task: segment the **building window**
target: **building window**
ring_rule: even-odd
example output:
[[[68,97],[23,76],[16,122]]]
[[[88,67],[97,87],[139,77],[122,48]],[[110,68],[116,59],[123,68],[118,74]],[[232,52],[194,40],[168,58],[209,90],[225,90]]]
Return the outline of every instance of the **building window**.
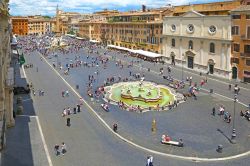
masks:
[[[172,39],[172,45],[171,43],[172,47],[175,47],[175,39]]]
[[[239,52],[240,50],[240,44],[233,44],[233,51],[235,52]]]
[[[239,64],[239,59],[237,58],[231,58],[231,65],[232,63]]]
[[[193,41],[190,40],[188,46],[188,48],[192,50],[193,48]]]
[[[187,26],[187,32],[189,33],[193,33],[194,31],[194,25],[190,24]]]
[[[232,15],[232,19],[241,19],[241,15]]]
[[[176,30],[176,25],[172,24],[171,27],[171,31],[175,32]]]
[[[239,27],[237,26],[233,26],[232,29],[232,35],[239,35]]]
[[[215,44],[214,43],[210,43],[210,53],[215,53]]]
[[[208,30],[211,35],[215,34],[216,32],[216,27],[213,25],[211,25]]]
[[[248,26],[247,29],[247,39],[250,39],[250,26]]]
[[[246,59],[246,65],[249,66],[250,66],[250,60],[248,59]]]
[[[244,48],[244,53],[250,53],[250,45],[245,45]]]
[[[250,19],[250,15],[248,13],[246,16],[246,19]]]

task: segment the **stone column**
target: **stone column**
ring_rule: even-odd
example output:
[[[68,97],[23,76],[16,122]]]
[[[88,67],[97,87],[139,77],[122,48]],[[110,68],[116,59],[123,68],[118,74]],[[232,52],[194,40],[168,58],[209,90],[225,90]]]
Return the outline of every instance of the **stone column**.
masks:
[[[224,69],[224,64],[225,50],[225,45],[223,42],[221,47],[222,49],[221,50],[220,63],[220,68],[223,69]]]
[[[163,49],[164,57],[168,57],[167,49],[168,47],[167,43],[168,39],[169,38],[165,37],[163,39],[163,45],[164,51]]]
[[[13,93],[10,87],[6,87],[5,90],[5,95],[6,99],[5,97],[6,109],[6,121],[7,127],[13,127],[15,125],[15,121],[13,117]]]
[[[180,31],[179,32],[181,37],[183,33],[182,30],[182,20],[180,20],[180,25],[179,23],[180,27]]]
[[[182,60],[182,55],[183,51],[182,44],[182,38],[179,39],[180,44],[178,45],[180,45],[179,48],[179,55],[178,56],[179,60],[183,61]]]
[[[230,44],[225,45],[227,46],[226,49],[227,49],[226,58],[226,66],[225,67],[228,72],[230,69],[230,65],[231,51]]]
[[[203,45],[204,41],[200,41],[200,65],[203,65],[203,55],[204,57],[203,52]]]
[[[201,25],[201,35],[203,38],[204,34],[204,18]]]

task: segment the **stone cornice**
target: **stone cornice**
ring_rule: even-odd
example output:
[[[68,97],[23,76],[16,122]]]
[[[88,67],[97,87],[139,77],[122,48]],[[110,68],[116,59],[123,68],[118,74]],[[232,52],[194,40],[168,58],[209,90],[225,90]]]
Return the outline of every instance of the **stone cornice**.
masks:
[[[163,34],[162,37],[169,37],[184,38],[189,38],[190,40],[190,38],[194,39],[207,40],[213,40],[226,42],[230,43],[233,41],[229,39],[217,38],[212,38],[200,37],[188,36],[174,35],[169,35]]]

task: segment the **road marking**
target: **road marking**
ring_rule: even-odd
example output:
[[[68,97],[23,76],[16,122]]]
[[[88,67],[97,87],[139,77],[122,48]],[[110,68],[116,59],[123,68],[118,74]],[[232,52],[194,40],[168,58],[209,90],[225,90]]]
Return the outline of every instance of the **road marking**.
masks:
[[[24,117],[35,118],[37,122],[39,131],[40,133],[44,148],[46,155],[49,165],[49,166],[53,166],[50,156],[47,146],[47,144],[46,144],[44,136],[42,130],[40,123],[39,117],[35,115],[17,115],[17,117]]]
[[[61,75],[40,53],[39,54],[44,60],[51,68],[63,81],[79,98],[83,98],[83,101],[91,111],[103,124],[111,132],[125,142],[126,142],[131,145],[132,145],[137,148],[151,153],[167,157],[184,160],[191,161],[201,161],[205,162],[220,161],[230,160],[250,155],[250,151],[245,152],[237,155],[219,158],[206,158],[192,157],[182,156],[160,152],[150,149],[147,148],[137,144],[129,140],[115,132],[112,129],[101,117],[102,116],[98,115],[94,110],[86,101]]]
[[[18,117],[25,117],[36,118],[38,116],[26,115],[15,115]]]
[[[49,166],[53,166],[52,162],[48,149],[47,144],[46,144],[44,136],[42,130],[41,125],[39,119],[38,115],[37,117],[36,115],[35,117],[37,121],[38,127],[41,137],[43,144],[47,159],[48,160]]]
[[[24,66],[23,65],[21,66],[22,70],[20,70],[20,74],[21,78],[27,78],[26,73],[24,69]]]

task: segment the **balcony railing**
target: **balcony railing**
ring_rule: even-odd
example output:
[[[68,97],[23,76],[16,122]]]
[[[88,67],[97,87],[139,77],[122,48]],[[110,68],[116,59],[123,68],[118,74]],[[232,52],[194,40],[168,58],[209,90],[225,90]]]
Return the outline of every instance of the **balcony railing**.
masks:
[[[250,53],[240,53],[240,56],[243,58],[250,57]]]
[[[247,35],[241,35],[241,39],[244,40],[250,40],[250,36],[249,38]]]

